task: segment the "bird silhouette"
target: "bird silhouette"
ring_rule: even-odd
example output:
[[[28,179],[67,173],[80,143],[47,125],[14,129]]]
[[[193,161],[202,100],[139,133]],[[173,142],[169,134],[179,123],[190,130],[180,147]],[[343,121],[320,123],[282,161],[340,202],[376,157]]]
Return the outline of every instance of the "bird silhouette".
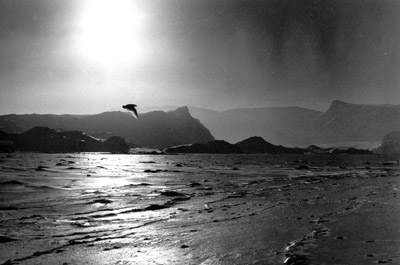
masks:
[[[126,105],[121,106],[123,107],[123,108],[128,110],[133,116],[134,117],[137,119],[138,119],[138,114],[136,108],[137,105],[135,104],[128,104]]]

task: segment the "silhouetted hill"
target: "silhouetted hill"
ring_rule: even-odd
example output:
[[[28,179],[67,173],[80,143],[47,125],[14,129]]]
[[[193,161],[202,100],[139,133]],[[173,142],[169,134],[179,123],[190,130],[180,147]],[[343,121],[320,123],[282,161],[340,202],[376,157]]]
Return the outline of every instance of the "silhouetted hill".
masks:
[[[20,134],[12,134],[1,132],[0,135],[0,141],[5,141],[12,142],[12,146],[13,150],[24,151],[53,152],[103,152],[126,153],[129,151],[129,147],[123,138],[114,136],[103,142],[100,140],[87,135],[79,131],[67,131],[61,132],[45,127],[36,127]]]
[[[400,154],[400,131],[396,131],[388,134],[384,137],[379,147],[373,150],[374,153],[381,154]]]
[[[277,146],[270,143],[266,141],[261,137],[258,137],[254,136],[239,142],[234,145],[238,146],[243,152],[248,153],[254,153],[275,154],[301,154],[305,152],[302,149],[298,148],[289,148],[281,146]]]
[[[6,132],[15,133],[23,132],[37,126],[47,127],[62,130],[79,130],[95,137],[105,139],[114,136],[121,136],[134,145],[145,146],[153,148],[163,148],[177,145],[197,142],[204,143],[214,140],[208,129],[190,115],[187,107],[183,107],[169,112],[157,111],[141,114],[139,114],[139,119],[134,119],[128,112],[106,112],[95,115],[40,115],[36,114],[26,115],[8,115],[0,116],[0,129]]]
[[[261,137],[254,136],[239,142],[234,145],[222,140],[217,140],[204,144],[196,143],[192,144],[180,145],[164,149],[164,152],[169,153],[201,153],[224,154],[238,154],[242,153],[253,154],[310,154],[331,155],[335,155],[348,154],[346,155],[372,154],[372,151],[353,148],[346,149],[330,148],[320,148],[316,146],[311,146],[303,149],[301,148],[286,148],[288,147],[274,145],[266,141]]]
[[[123,112],[107,112],[95,115],[8,115],[0,116],[0,130],[13,133],[23,132],[36,126],[43,126],[60,130],[78,130],[102,139],[114,136],[121,136],[131,143],[136,145],[157,148],[162,148],[191,143],[206,143],[215,139],[221,139],[234,143],[253,136],[258,135],[267,141],[280,145],[291,146],[306,146],[311,144],[337,146],[358,147],[360,142],[367,143],[380,141],[387,133],[400,130],[400,105],[370,105],[352,104],[334,100],[327,112],[322,112],[296,107],[255,108],[236,109],[225,111],[218,111],[191,107],[189,112],[187,106],[170,112],[156,111],[145,113],[139,113],[139,119],[135,120],[130,114]]]

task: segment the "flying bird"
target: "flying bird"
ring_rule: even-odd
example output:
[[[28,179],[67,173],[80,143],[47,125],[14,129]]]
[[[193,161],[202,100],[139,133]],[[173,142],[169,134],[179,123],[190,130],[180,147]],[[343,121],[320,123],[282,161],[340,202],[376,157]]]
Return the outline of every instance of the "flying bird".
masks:
[[[122,106],[123,108],[128,110],[133,116],[134,117],[137,119],[138,119],[138,114],[136,108],[137,105],[133,104],[129,104]]]

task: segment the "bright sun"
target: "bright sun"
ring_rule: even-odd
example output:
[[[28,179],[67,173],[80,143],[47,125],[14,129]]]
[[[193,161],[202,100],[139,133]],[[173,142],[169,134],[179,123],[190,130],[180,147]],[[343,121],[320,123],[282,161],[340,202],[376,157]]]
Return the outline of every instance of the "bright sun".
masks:
[[[133,60],[140,55],[141,51],[140,46],[140,41],[141,21],[144,15],[137,11],[130,0],[88,0],[85,7],[79,24],[80,28],[80,32],[78,42],[78,47],[83,56],[87,58],[88,60],[106,65],[118,65],[129,62]]]

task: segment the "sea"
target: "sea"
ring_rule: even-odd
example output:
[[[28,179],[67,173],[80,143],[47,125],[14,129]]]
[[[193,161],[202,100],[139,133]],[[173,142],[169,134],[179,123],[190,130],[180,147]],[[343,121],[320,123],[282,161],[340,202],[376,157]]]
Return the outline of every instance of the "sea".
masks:
[[[330,263],[323,259],[340,251],[321,242],[327,255],[318,255],[318,242],[333,236],[335,224],[342,217],[357,213],[369,205],[367,192],[375,192],[375,198],[386,196],[382,188],[389,187],[386,192],[398,193],[397,179],[400,174],[400,155],[310,155],[183,154],[42,153],[16,152],[0,154],[0,264],[316,264],[315,259],[321,264],[372,264],[389,259],[380,246],[379,251],[355,249],[364,256],[355,263],[350,256],[341,263]],[[396,263],[400,258],[398,253],[391,261]],[[350,233],[335,236],[345,239]],[[393,243],[389,246],[399,247],[399,243]]]

